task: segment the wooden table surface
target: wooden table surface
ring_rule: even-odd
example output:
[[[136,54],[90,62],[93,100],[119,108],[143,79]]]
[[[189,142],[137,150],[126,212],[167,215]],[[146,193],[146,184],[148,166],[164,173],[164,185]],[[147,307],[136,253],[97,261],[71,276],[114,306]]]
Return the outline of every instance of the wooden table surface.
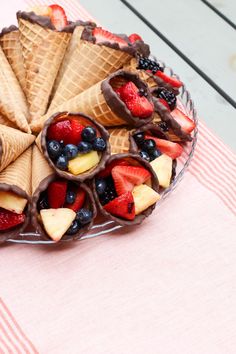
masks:
[[[186,84],[196,105],[200,119],[206,122],[207,126],[227,144],[236,151],[236,140],[234,130],[236,131],[236,10],[236,0],[230,0],[133,0],[80,0],[80,2],[102,26],[117,33],[125,32],[129,34],[135,32],[139,33],[146,42],[150,44],[152,52],[157,58],[162,60],[176,72]]]

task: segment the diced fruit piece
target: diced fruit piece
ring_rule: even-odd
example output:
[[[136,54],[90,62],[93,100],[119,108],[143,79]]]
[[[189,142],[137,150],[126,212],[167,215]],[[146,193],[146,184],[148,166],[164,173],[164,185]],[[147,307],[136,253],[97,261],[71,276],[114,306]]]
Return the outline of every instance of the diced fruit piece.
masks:
[[[147,181],[151,176],[150,172],[146,169],[142,167],[130,166],[117,166],[112,169],[112,175],[114,182],[116,191],[118,195],[122,195],[124,193],[128,191],[132,191],[135,185],[139,185]]]
[[[136,97],[139,91],[139,90],[135,84],[131,81],[128,82],[122,86],[115,90],[119,95],[122,100],[126,102],[127,101],[132,99]]]
[[[67,208],[60,208],[56,209],[42,209],[40,212],[42,222],[47,233],[49,237],[51,237],[55,242],[59,241],[69,228],[76,217],[76,213],[72,210]]]
[[[68,165],[68,158],[66,156],[63,155],[59,156],[59,157],[56,162],[56,167],[61,170],[64,171],[67,169]]]
[[[111,214],[128,220],[134,220],[135,216],[134,200],[131,192],[128,191],[114,199],[104,206],[104,209]]]
[[[130,35],[129,38],[130,42],[133,43],[137,41],[142,40],[141,36],[135,33],[134,33]]]
[[[87,126],[87,127],[83,129],[82,134],[82,140],[87,142],[92,143],[95,139],[97,134],[96,129],[90,126]]]
[[[79,155],[74,159],[69,161],[68,168],[69,172],[73,174],[73,175],[77,175],[85,172],[96,166],[99,163],[100,159],[98,154],[96,151],[92,151],[88,153],[83,155]]]
[[[158,71],[154,74],[157,76],[161,78],[164,82],[169,83],[172,87],[176,88],[180,88],[183,84],[182,82],[177,79],[178,78],[168,76],[168,75],[161,71]]]
[[[72,132],[71,130],[70,140],[70,144],[77,145],[81,142],[82,138],[82,131],[84,130],[84,126],[76,119],[75,118],[73,119],[74,118],[70,119],[71,126]]]
[[[81,188],[77,191],[74,203],[70,204],[66,203],[65,206],[65,208],[67,208],[71,209],[76,212],[83,207],[85,201],[86,195],[85,191]]]
[[[159,98],[158,101],[159,102],[163,105],[170,111],[170,109],[169,105],[165,99],[161,98]]]
[[[63,180],[56,180],[58,181],[54,181],[49,185],[47,190],[48,200],[50,208],[54,208],[55,209],[63,207],[64,204],[66,199],[67,185],[67,181]]]
[[[151,165],[158,178],[159,184],[161,187],[165,188],[169,187],[171,181],[172,173],[172,169],[173,161],[168,155],[164,154],[163,154],[151,162]]]
[[[51,21],[55,27],[58,31],[62,30],[68,23],[66,14],[63,8],[60,6],[56,4],[52,4],[54,5],[50,5],[50,7],[52,11],[50,18],[51,18]]]
[[[131,112],[131,113],[134,117],[147,118],[151,116],[153,114],[154,110],[154,106],[152,102],[148,102],[150,101],[144,96],[140,97],[138,94],[137,97],[133,99],[126,102],[127,107]]]
[[[4,231],[10,229],[23,223],[24,223],[25,219],[25,215],[23,214],[17,214],[5,209],[0,209],[0,231]]]
[[[41,16],[51,17],[52,15],[52,10],[49,6],[45,6],[41,5],[42,6],[35,6],[31,8],[31,11],[35,13],[36,15]]]
[[[21,197],[12,192],[8,191],[0,191],[0,208],[2,208],[17,214],[22,214],[27,204],[27,199]]]
[[[59,157],[60,156],[62,152],[62,148],[60,143],[58,141],[54,140],[49,140],[47,143],[47,148],[48,154],[51,159],[55,159]]]
[[[81,225],[84,225],[90,223],[92,219],[93,215],[92,211],[91,211],[88,209],[83,208],[81,209],[77,212],[76,219]]]
[[[161,139],[154,137],[149,136],[145,136],[146,139],[153,139],[156,143],[157,148],[164,154],[168,155],[169,156],[173,159],[175,159],[179,157],[183,152],[183,148],[180,144],[167,140]]]
[[[135,211],[135,215],[138,215],[144,211],[149,207],[154,204],[160,199],[160,195],[154,190],[150,187],[144,184],[137,186],[133,188],[132,194],[134,199]]]
[[[93,35],[96,39],[96,43],[103,43],[108,42],[112,44],[116,43],[120,45],[120,47],[128,46],[127,42],[122,38],[107,31],[100,27],[95,27],[93,31]]]
[[[171,114],[172,116],[177,122],[181,127],[183,131],[187,133],[191,133],[195,127],[195,123],[186,115],[180,110],[177,108],[175,108],[172,112]]]
[[[124,159],[119,159],[121,160],[116,160],[112,161],[109,165],[107,165],[105,169],[98,174],[99,177],[104,178],[105,178],[112,174],[111,173],[112,169],[116,166],[127,166],[130,164]]]
[[[51,124],[49,127],[47,131],[47,136],[48,140],[50,140],[63,141],[65,145],[71,143],[72,128],[70,120],[64,120]]]

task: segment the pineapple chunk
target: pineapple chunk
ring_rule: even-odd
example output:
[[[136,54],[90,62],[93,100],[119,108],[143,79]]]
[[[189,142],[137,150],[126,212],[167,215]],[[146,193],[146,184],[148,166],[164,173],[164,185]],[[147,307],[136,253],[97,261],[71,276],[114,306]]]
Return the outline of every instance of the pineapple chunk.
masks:
[[[14,193],[9,191],[0,191],[0,207],[10,211],[18,214],[22,214],[26,206],[28,201],[25,198],[21,197]]]
[[[68,168],[69,172],[73,174],[73,175],[77,175],[85,172],[96,166],[99,163],[100,159],[99,155],[98,155],[97,151],[91,151],[91,152],[81,155],[79,155],[75,158],[69,161]]]
[[[76,216],[76,213],[72,210],[68,208],[59,208],[57,209],[42,209],[40,212],[42,222],[47,233],[55,242],[59,241],[69,228],[74,220]]]
[[[153,169],[157,176],[159,183],[159,185],[165,188],[169,187],[171,181],[172,171],[172,166],[173,162],[171,158],[168,156],[164,154],[163,154],[151,162],[151,165]]]
[[[38,6],[34,6],[29,10],[35,13],[36,15],[40,16],[44,16],[51,17],[52,15],[52,10],[49,6],[39,5]]]
[[[135,208],[135,215],[138,215],[148,208],[150,206],[156,203],[161,197],[158,193],[151,188],[145,184],[141,184],[141,185],[134,187],[133,191],[132,192],[134,200]]]

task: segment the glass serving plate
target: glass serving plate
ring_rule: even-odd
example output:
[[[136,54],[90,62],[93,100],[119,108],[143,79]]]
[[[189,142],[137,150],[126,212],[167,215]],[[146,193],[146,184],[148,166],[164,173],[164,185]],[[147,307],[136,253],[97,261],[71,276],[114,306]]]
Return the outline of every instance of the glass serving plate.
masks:
[[[184,153],[177,161],[176,177],[171,184],[161,195],[161,200],[157,203],[156,209],[160,208],[163,200],[170,196],[173,191],[181,181],[190,163],[194,153],[197,141],[198,127],[198,122],[196,110],[195,110],[193,101],[190,95],[184,84],[180,90],[178,97],[177,103],[179,108],[191,118],[192,118],[196,125],[196,126],[192,134],[193,140],[189,142],[184,145]],[[115,222],[99,217],[101,218],[96,219],[94,225],[88,233],[78,240],[79,241],[104,235],[108,233],[111,233],[116,230],[123,228],[123,226],[119,225]],[[7,242],[13,243],[43,245],[55,244],[55,241],[42,239],[40,234],[34,231],[21,233],[16,239],[8,239]],[[153,57],[153,59],[160,63],[164,68],[166,73],[171,76],[175,76],[179,78],[173,71],[171,68],[165,66],[165,63],[162,62]],[[70,237],[63,239],[62,238],[61,242],[69,242],[73,241]]]

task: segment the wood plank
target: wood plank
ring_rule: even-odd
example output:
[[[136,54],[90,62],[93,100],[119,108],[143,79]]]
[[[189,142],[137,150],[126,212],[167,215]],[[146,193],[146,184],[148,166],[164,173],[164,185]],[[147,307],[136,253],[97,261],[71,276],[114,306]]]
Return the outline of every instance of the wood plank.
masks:
[[[207,1],[223,14],[228,18],[235,24],[236,22],[236,1],[234,0],[209,0]]]
[[[89,0],[80,0],[80,2],[103,26],[112,31],[118,33],[124,32],[129,34],[135,32],[140,33],[146,42],[150,44],[153,53],[160,59],[162,59],[178,73],[190,91],[196,105],[199,115],[215,133],[234,149],[236,149],[236,141],[233,133],[236,129],[235,109],[230,105],[226,101],[172,50],[161,40],[138,18],[123,4],[118,0]]]
[[[133,6],[156,27],[179,49],[233,99],[236,100],[236,79],[235,58],[236,54],[235,50],[236,36],[236,31],[228,25],[208,7],[202,1],[190,0],[180,0],[176,1],[172,0],[165,0],[165,11],[158,11],[163,5],[163,0],[129,0],[129,3]]]

